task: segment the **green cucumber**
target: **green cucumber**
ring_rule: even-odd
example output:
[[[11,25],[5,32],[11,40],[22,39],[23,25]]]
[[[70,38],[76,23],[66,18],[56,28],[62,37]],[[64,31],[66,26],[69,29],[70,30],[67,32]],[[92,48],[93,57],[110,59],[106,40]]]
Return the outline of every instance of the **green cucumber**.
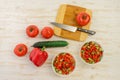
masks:
[[[45,48],[56,47],[64,47],[68,45],[68,42],[66,41],[60,40],[56,40],[58,41],[43,41],[37,42],[33,44],[33,47],[40,48],[47,47]]]

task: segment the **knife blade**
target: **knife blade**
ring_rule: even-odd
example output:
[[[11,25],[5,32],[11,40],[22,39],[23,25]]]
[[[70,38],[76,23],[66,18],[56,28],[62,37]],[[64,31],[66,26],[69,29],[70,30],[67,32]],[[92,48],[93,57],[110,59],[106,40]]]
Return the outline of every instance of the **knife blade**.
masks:
[[[79,28],[72,26],[59,23],[54,22],[50,22],[51,24],[55,26],[63,29],[66,30],[73,32],[80,31],[87,33],[91,35],[93,35],[97,32],[94,31],[81,28]]]

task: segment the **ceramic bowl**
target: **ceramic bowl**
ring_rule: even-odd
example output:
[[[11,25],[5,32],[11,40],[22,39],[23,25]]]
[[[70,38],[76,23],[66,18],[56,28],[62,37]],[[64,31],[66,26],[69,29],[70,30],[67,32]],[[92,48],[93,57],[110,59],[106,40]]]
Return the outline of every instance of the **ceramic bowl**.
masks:
[[[83,61],[90,64],[94,64],[100,62],[103,56],[103,50],[101,46],[99,46],[101,45],[94,41],[90,41],[88,42],[87,42],[81,47],[80,52],[80,56]]]
[[[54,72],[56,75],[64,77],[69,76],[72,74],[75,69],[76,65],[76,61],[73,55],[69,53],[63,52],[61,53],[60,53],[54,56],[54,57],[52,61],[52,68]],[[60,66],[55,66],[58,65]]]

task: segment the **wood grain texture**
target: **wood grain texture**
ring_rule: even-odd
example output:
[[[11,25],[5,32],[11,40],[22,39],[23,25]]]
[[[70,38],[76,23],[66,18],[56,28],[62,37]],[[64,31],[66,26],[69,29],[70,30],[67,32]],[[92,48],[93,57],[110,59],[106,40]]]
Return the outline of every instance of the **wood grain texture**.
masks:
[[[120,72],[119,68],[120,64],[120,49],[119,51],[120,45],[120,28],[119,24],[120,20],[120,4],[119,6],[120,0],[0,0],[0,80],[53,80],[120,80]],[[47,39],[42,38],[41,35],[40,35],[35,38],[29,38],[25,33],[25,27],[31,24],[34,24],[38,26],[39,26],[40,31],[44,26],[49,26],[54,27],[48,22],[55,21],[56,16],[58,7],[62,4],[70,4],[85,7],[91,9],[93,12],[93,16],[91,24],[91,29],[96,31],[98,33],[97,34],[93,36],[89,36],[85,42],[79,42],[65,39],[55,36],[48,40],[66,40],[69,42],[69,46],[62,48],[54,48],[46,49],[46,50],[49,54],[49,56],[46,62],[43,66],[38,68],[33,65],[29,60],[29,53],[32,49],[32,47],[30,47],[34,42],[46,40]],[[71,76],[63,78],[56,75],[54,73],[52,69],[51,64],[52,59],[56,53],[60,53],[61,51],[64,52],[68,52],[72,53],[75,57],[77,61],[77,66],[74,72]],[[81,46],[86,42],[91,40],[100,43],[104,50],[104,55],[102,60],[100,63],[93,65],[89,65],[85,63],[80,59],[79,54]],[[24,57],[20,58],[14,55],[13,50],[16,44],[18,44],[19,43],[25,43],[29,48],[28,54]]]
[[[57,13],[56,22],[68,25],[70,25],[76,27],[82,27],[80,26],[79,26],[77,22],[76,21],[76,16],[81,12],[85,12],[90,15],[91,19],[92,17],[92,11],[86,8],[85,8],[78,6],[66,4],[64,4],[60,5],[60,6]],[[72,32],[59,28],[55,26],[54,29],[54,31],[55,35],[68,39],[80,41],[85,41],[87,38],[88,36],[89,35],[83,32],[78,31],[74,32]],[[83,27],[85,29],[90,29],[91,20],[88,24]]]

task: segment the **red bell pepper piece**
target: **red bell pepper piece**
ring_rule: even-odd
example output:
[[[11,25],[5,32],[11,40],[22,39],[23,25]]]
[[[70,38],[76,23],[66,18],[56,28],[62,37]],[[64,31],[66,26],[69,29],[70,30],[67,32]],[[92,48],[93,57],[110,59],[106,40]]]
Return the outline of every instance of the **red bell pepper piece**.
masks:
[[[38,67],[40,66],[47,60],[48,56],[47,52],[43,50],[38,48],[34,48],[31,52],[29,57],[32,62]]]

